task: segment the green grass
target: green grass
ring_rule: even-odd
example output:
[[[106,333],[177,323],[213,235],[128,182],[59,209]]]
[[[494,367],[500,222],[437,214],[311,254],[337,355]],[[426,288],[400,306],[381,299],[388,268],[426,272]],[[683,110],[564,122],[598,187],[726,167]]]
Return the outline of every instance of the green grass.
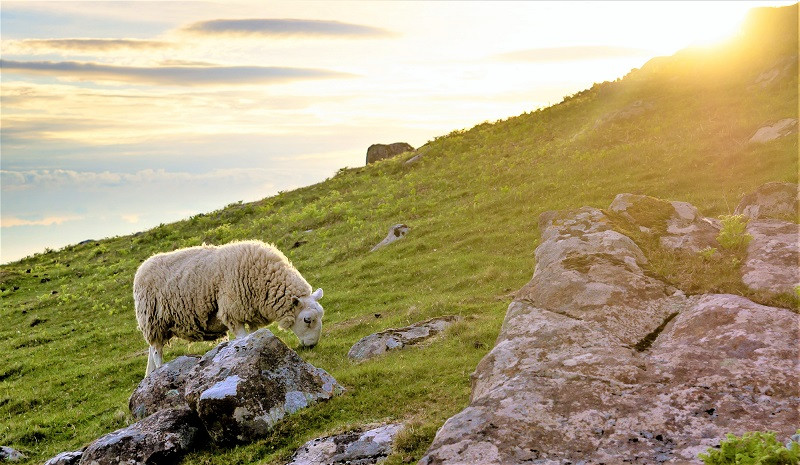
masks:
[[[389,464],[419,459],[444,421],[468,404],[471,372],[495,342],[510,296],[530,279],[534,266],[533,252],[539,241],[537,218],[542,211],[590,206],[606,208],[617,193],[628,192],[693,203],[706,216],[731,214],[741,196],[767,181],[798,182],[797,137],[786,137],[760,146],[745,143],[759,127],[784,117],[797,117],[797,66],[769,89],[751,87],[757,76],[781,56],[758,50],[700,67],[704,57],[678,56],[630,73],[625,79],[596,85],[552,107],[437,138],[418,150],[426,154],[413,165],[403,164],[413,153],[359,168],[344,169],[325,182],[247,204],[239,204],[130,236],[116,237],[37,255],[1,267],[0,352],[0,444],[19,448],[37,464],[61,451],[77,449],[102,435],[131,422],[126,401],[145,371],[147,347],[136,327],[130,286],[137,266],[151,254],[206,242],[220,244],[239,239],[259,239],[277,244],[313,286],[325,289],[323,338],[317,348],[299,352],[309,362],[327,370],[348,389],[345,395],[290,417],[269,437],[250,445],[193,452],[184,464],[280,463],[306,440],[376,421],[401,421],[410,424]],[[720,250],[720,255],[672,256],[649,244],[645,237],[635,237],[651,260],[651,272],[692,292],[730,292],[752,295],[738,283],[739,250]],[[465,317],[440,339],[359,364],[349,362],[345,354],[358,339],[376,331],[451,313]],[[406,238],[370,254],[369,249],[384,237],[388,227],[401,221],[412,228]],[[174,341],[166,350],[167,361],[184,353],[203,353],[215,344]],[[648,103],[644,112],[623,117],[616,116],[639,100]],[[760,296],[761,301],[797,306],[796,298]],[[293,348],[298,344],[293,335],[272,329]]]

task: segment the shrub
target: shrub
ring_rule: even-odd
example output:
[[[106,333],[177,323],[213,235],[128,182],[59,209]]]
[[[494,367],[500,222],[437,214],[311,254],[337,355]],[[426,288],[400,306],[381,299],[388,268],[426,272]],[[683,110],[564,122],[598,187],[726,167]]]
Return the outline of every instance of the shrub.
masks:
[[[781,444],[776,439],[774,432],[747,432],[740,438],[732,434],[727,434],[727,439],[722,442],[719,449],[709,448],[706,454],[700,454],[699,458],[707,465],[797,465],[800,461],[800,444],[792,441],[788,444],[789,448]]]
[[[743,215],[724,215],[720,217],[722,228],[716,239],[722,247],[728,249],[741,249],[746,248],[749,243],[752,239],[752,236],[746,232],[747,220]]]

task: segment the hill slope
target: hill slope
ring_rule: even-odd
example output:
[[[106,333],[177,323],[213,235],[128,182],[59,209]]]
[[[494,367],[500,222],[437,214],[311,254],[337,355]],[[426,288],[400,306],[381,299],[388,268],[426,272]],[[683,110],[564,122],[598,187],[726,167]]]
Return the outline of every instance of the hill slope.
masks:
[[[139,263],[154,253],[208,242],[218,244],[242,238],[273,242],[286,253],[313,286],[325,288],[325,329],[320,345],[300,355],[330,373],[349,389],[344,396],[294,416],[269,438],[252,445],[193,453],[183,463],[273,463],[285,458],[305,440],[373,421],[396,419],[410,424],[389,464],[420,457],[443,421],[467,405],[471,372],[494,343],[512,292],[531,279],[538,236],[537,215],[546,210],[608,205],[617,193],[630,192],[688,201],[708,216],[731,213],[742,195],[767,181],[798,181],[797,134],[761,144],[747,143],[757,129],[784,118],[797,118],[797,5],[754,12],[741,38],[711,50],[690,50],[654,60],[620,80],[596,85],[552,107],[440,137],[412,153],[361,168],[343,170],[325,182],[248,204],[240,204],[134,235],[72,246],[2,266],[0,348],[5,355],[0,370],[0,444],[21,449],[35,464],[63,450],[73,450],[130,421],[126,399],[144,374],[147,348],[136,327],[131,294],[132,277]],[[464,316],[441,340],[355,365],[348,361],[345,353],[359,338],[376,331],[450,313]],[[408,237],[372,254],[367,251],[383,238],[388,227],[401,221],[412,227]],[[202,353],[214,344],[176,341],[166,351],[166,360],[185,353]],[[732,291],[720,283],[699,284],[717,291]],[[279,334],[292,347],[298,346],[293,334]],[[423,156],[412,164],[404,163],[417,153]]]

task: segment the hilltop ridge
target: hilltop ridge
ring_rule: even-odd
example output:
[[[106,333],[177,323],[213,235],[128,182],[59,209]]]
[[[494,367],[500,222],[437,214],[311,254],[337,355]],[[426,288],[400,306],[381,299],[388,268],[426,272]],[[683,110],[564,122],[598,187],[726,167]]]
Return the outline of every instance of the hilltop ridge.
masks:
[[[100,435],[131,423],[126,398],[141,378],[146,362],[146,345],[136,327],[130,288],[137,265],[154,253],[202,244],[255,238],[277,244],[313,286],[325,288],[325,323],[323,337],[316,349],[300,351],[302,358],[332,374],[348,391],[316,409],[289,418],[264,440],[240,448],[191,452],[182,464],[281,463],[305,440],[389,419],[407,424],[386,464],[420,460],[440,426],[470,402],[470,374],[495,343],[514,291],[527,284],[536,264],[533,251],[541,243],[538,217],[543,211],[608,206],[621,191],[689,202],[708,218],[732,213],[742,197],[767,181],[797,182],[798,158],[797,123],[786,133],[762,143],[749,142],[758,130],[785,119],[797,119],[797,34],[788,21],[797,18],[797,5],[754,12],[741,38],[702,52],[683,52],[651,62],[617,81],[600,83],[564,99],[560,104],[441,136],[414,151],[364,167],[343,169],[327,181],[254,202],[239,204],[137,234],[83,243],[0,266],[1,309],[0,348],[7,358],[0,370],[0,444],[12,446],[30,456],[26,463],[39,463],[61,451],[78,449]],[[354,343],[368,334],[446,315],[461,316],[438,341],[356,364],[345,356]],[[643,269],[670,281],[692,282],[693,292],[734,292],[721,280],[692,281],[701,273],[666,255]],[[215,344],[174,341],[164,357],[206,352]],[[369,254],[391,225],[402,223],[410,226],[405,238]],[[289,333],[277,334],[293,348],[298,344]],[[741,264],[730,263],[726,272],[739,272]]]

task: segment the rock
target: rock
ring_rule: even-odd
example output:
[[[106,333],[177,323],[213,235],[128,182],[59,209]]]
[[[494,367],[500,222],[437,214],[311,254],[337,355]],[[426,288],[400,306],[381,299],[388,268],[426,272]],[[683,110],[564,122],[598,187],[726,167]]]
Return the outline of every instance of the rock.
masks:
[[[366,336],[353,345],[347,354],[351,360],[362,361],[382,354],[389,350],[401,349],[406,346],[420,343],[440,333],[460,318],[456,316],[447,316],[431,319],[398,329],[390,329]]]
[[[784,118],[770,125],[760,128],[749,140],[750,143],[765,143],[793,133],[797,132],[797,128],[798,120],[795,118]]]
[[[181,356],[163,365],[142,380],[129,398],[129,409],[135,418],[141,419],[166,408],[172,408],[189,407],[184,397],[183,391],[187,375],[200,359],[200,356]]]
[[[76,451],[63,452],[55,456],[43,464],[45,465],[78,465],[80,461],[83,454],[83,449]]]
[[[95,240],[91,239],[87,239],[82,241],[81,241],[76,245],[83,245],[95,242]]]
[[[6,461],[11,462],[15,462],[27,458],[27,456],[16,450],[10,447],[6,446],[0,446],[0,462]]]
[[[411,145],[401,142],[386,145],[384,144],[373,144],[368,149],[366,157],[366,164],[368,164],[381,160],[393,157],[402,153],[414,151],[414,149]]]
[[[420,464],[593,463],[696,463],[698,453],[716,445],[730,432],[736,434],[756,430],[776,430],[789,436],[800,422],[798,383],[800,379],[800,349],[797,344],[800,316],[786,309],[766,307],[734,295],[688,296],[641,272],[644,256],[629,238],[611,229],[611,219],[598,210],[586,207],[572,212],[547,212],[540,217],[542,242],[536,251],[537,263],[533,278],[510,305],[495,346],[479,364],[472,376],[472,393],[469,406],[443,424]],[[671,218],[677,207],[668,203],[670,210],[656,219]]]
[[[766,291],[774,293],[793,293],[800,284],[800,247],[798,243],[800,236],[800,225],[779,220],[769,219],[749,222],[746,230],[753,238],[748,246],[746,259],[741,268],[743,282],[751,289]]]
[[[194,448],[204,435],[202,426],[194,413],[186,408],[162,410],[134,424],[101,437],[89,445],[84,451],[80,461],[80,465],[139,465],[174,464],[188,451]]]
[[[743,197],[741,201],[736,208],[734,213],[744,215],[750,219],[769,218],[796,221],[800,207],[800,195],[797,184],[778,182],[771,182],[761,186],[753,192]]]
[[[664,248],[692,253],[698,252],[709,247],[719,247],[716,238],[719,233],[719,227],[715,222],[700,215],[696,207],[688,203],[674,201],[670,202],[643,195],[625,194],[618,194],[610,205],[609,210],[620,215],[643,231],[658,234],[660,242]]]
[[[316,402],[326,400],[343,392],[343,387],[326,372],[307,363],[268,330],[262,328],[243,338],[222,343],[204,355],[186,378],[185,396],[190,405],[196,412],[213,440],[220,443],[247,442],[266,435],[282,418]]]
[[[391,452],[394,439],[397,433],[404,428],[401,424],[389,424],[370,429],[364,432],[355,431],[328,437],[315,439],[306,443],[295,452],[289,465],[316,465],[320,464],[341,465],[347,464],[356,465],[369,465],[378,463],[387,457]]]
[[[407,225],[403,224],[397,224],[390,227],[387,236],[379,243],[373,247],[370,251],[371,252],[375,251],[404,237],[410,229]]]

